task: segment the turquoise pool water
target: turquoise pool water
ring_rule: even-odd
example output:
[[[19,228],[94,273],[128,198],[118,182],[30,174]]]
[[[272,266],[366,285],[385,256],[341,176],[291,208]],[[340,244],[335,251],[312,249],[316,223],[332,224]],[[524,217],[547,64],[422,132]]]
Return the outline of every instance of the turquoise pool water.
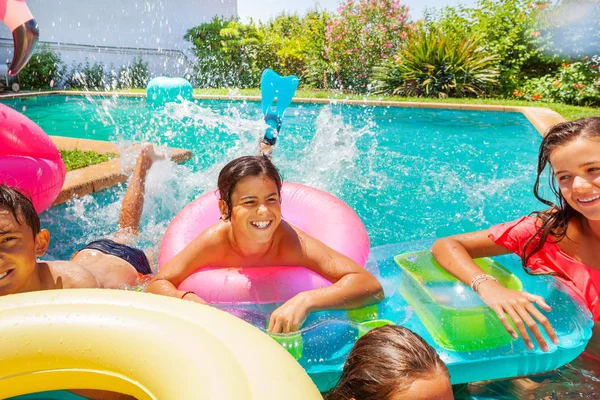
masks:
[[[288,110],[274,159],[286,179],[315,186],[335,194],[354,208],[366,225],[373,246],[442,236],[479,229],[523,215],[540,207],[531,194],[539,135],[525,117],[516,113],[487,112],[360,106],[293,104]],[[157,239],[176,212],[201,193],[214,187],[218,171],[228,161],[237,156],[253,153],[264,126],[260,120],[260,107],[258,102],[218,101],[200,101],[156,110],[146,104],[145,99],[123,99],[52,96],[10,100],[6,104],[22,112],[43,128],[48,134],[116,141],[149,141],[158,144],[192,149],[195,158],[182,167],[166,165],[149,186],[150,198],[144,221],[155,234],[142,237],[149,242]],[[51,247],[51,256],[69,257],[77,246],[114,228],[118,214],[118,202],[123,192],[121,188],[50,210],[43,216],[56,237],[73,246]]]
[[[431,238],[480,229],[518,217],[542,207],[532,196],[537,150],[541,137],[523,115],[512,113],[334,105],[293,104],[288,110],[274,158],[286,180],[308,184],[333,193],[354,208],[366,225],[373,246]],[[205,191],[214,188],[219,170],[226,162],[238,156],[255,153],[259,138],[264,131],[259,102],[202,101],[153,109],[142,99],[131,99],[67,96],[40,96],[35,98],[3,101],[40,125],[48,134],[113,141],[119,143],[146,141],[161,145],[192,149],[194,158],[181,167],[166,162],[156,165],[149,177],[140,246],[152,247],[158,242],[172,217],[186,204]],[[71,258],[72,253],[90,241],[114,231],[124,190],[122,185],[57,207],[42,213],[42,224],[50,229],[53,239],[47,257],[57,259]],[[515,381],[457,387],[457,398],[557,398],[577,392],[579,398],[591,398],[600,387],[596,378],[598,365],[579,358],[574,364],[535,380],[545,384],[535,388],[525,387]],[[135,155],[127,154],[124,162],[133,162]],[[579,386],[576,391],[570,384],[574,378]]]

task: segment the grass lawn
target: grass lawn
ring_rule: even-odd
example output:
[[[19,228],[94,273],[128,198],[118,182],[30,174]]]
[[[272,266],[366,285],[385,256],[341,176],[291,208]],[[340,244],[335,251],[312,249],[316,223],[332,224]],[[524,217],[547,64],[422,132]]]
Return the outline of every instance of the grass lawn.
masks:
[[[116,154],[112,153],[100,154],[92,151],[70,150],[65,150],[61,149],[60,152],[63,161],[64,161],[67,171],[83,168],[88,166],[100,163],[105,162],[117,156]]]

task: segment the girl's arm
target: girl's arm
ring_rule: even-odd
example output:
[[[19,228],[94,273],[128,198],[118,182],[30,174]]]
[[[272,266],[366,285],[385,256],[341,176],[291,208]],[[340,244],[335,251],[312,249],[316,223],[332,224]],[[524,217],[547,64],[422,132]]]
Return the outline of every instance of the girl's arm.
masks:
[[[516,339],[518,336],[506,316],[508,314],[523,338],[528,348],[533,349],[533,344],[526,328],[530,330],[544,352],[548,350],[547,344],[534,318],[541,324],[548,335],[554,343],[558,345],[558,339],[546,317],[535,307],[533,302],[546,311],[552,311],[542,297],[525,292],[508,289],[493,280],[484,280],[476,287],[481,298],[498,316],[507,331]],[[476,258],[506,254],[511,253],[507,249],[490,239],[488,230],[454,236],[437,240],[430,250],[440,265],[468,286],[475,277],[486,273],[471,259]]]
[[[209,258],[219,251],[217,240],[215,240],[216,233],[209,229],[198,236],[180,252],[168,261],[146,287],[145,291],[151,293],[180,298],[204,304],[207,303],[198,296],[193,293],[178,290],[176,287],[201,266],[205,266],[210,264]]]
[[[326,309],[346,309],[357,308],[381,301],[384,296],[382,287],[374,276],[351,259],[330,248],[318,240],[311,237],[303,232],[298,232],[299,246],[284,251],[293,252],[298,259],[293,261],[293,264],[301,265],[312,270],[333,283],[331,286],[299,293],[276,310],[271,314],[268,330],[275,333],[287,333],[298,330],[310,312]]]

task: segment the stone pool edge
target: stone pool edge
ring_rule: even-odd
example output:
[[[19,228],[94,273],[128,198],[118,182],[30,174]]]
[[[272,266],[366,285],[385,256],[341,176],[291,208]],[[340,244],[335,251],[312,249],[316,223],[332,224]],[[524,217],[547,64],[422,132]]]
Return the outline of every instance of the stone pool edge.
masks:
[[[558,113],[548,108],[538,107],[512,106],[486,105],[446,103],[405,102],[395,101],[359,100],[339,99],[294,98],[293,103],[341,104],[391,107],[420,108],[434,108],[464,110],[509,112],[517,112],[523,114],[543,137],[548,128],[558,123],[566,121],[566,119]],[[146,97],[146,93],[97,92],[56,90],[52,91],[5,94],[0,97],[8,99],[14,98],[51,95],[97,96],[138,97]],[[213,95],[192,95],[195,100],[261,101],[259,96],[235,96]]]
[[[110,187],[127,180],[129,175],[133,171],[134,164],[128,165],[121,165],[121,150],[116,144],[104,141],[63,137],[59,136],[50,136],[55,145],[60,149],[70,150],[75,149],[86,151],[93,151],[101,154],[110,153],[118,154],[119,156],[108,161],[67,172],[62,189],[52,206],[58,205],[74,198],[83,196]],[[178,148],[169,148],[169,155],[171,160],[179,164],[191,159],[192,154],[190,150]],[[139,152],[139,144],[124,148],[123,152]]]

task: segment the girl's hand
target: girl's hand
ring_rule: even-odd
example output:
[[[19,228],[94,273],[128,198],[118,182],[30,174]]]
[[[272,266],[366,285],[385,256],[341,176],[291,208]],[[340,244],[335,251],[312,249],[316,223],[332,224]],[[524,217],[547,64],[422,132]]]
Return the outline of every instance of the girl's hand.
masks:
[[[543,327],[547,334],[554,344],[558,344],[558,339],[549,321],[538,309],[535,304],[546,311],[551,311],[551,307],[547,305],[544,299],[540,296],[521,291],[511,290],[492,280],[481,282],[478,292],[481,298],[497,315],[507,331],[515,339],[519,338],[517,334],[507,318],[506,314],[508,314],[517,328],[527,347],[531,350],[534,346],[528,333],[526,327],[533,334],[543,351],[548,351],[548,346],[539,328],[538,323]]]
[[[273,312],[270,317],[269,325],[267,330],[272,333],[289,333],[299,330],[299,329],[306,319],[310,311],[308,298],[304,293],[300,293],[289,300]]]

